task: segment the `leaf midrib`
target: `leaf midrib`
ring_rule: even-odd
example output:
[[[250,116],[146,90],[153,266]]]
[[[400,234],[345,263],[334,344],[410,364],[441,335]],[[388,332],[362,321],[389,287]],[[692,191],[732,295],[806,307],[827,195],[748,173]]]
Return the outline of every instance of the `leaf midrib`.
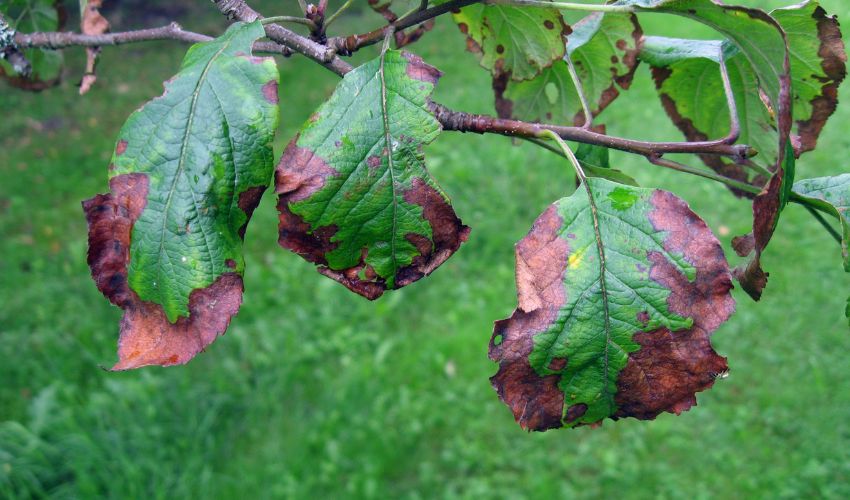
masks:
[[[233,39],[228,39],[222,46],[209,60],[206,64],[192,92],[190,108],[183,137],[181,144],[181,151],[176,171],[171,184],[163,211],[164,216],[160,236],[160,243],[158,252],[158,256],[161,260],[164,251],[165,235],[167,224],[166,222],[177,183],[183,172],[185,163],[186,153],[197,105],[201,87],[214,62],[224,51],[230,44]],[[202,233],[204,237],[204,243],[210,256],[208,240],[202,229]],[[162,281],[162,268],[159,267],[160,281]],[[193,203],[198,207],[193,195]]]

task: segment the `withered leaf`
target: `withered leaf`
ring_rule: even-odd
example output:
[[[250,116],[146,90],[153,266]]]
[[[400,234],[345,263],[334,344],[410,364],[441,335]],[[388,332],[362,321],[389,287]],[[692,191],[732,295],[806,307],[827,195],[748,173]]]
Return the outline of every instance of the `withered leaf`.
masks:
[[[594,178],[588,179],[592,199],[583,188],[550,206],[516,247],[518,308],[510,318],[496,323],[490,346],[490,357],[501,366],[491,381],[523,429],[538,430],[597,423],[608,417],[650,419],[665,411],[679,413],[696,404],[695,393],[711,387],[717,374],[727,369],[726,360],[713,351],[709,335],[735,311],[730,272],[721,247],[709,228],[681,199],[663,190],[629,187]]]
[[[81,30],[84,34],[91,35],[97,35],[105,33],[109,30],[109,21],[99,12],[104,0],[86,0],[81,3]],[[86,69],[81,82],[79,93],[83,95],[89,91],[96,81],[96,76],[95,69],[98,56],[100,52],[100,47],[86,47]]]

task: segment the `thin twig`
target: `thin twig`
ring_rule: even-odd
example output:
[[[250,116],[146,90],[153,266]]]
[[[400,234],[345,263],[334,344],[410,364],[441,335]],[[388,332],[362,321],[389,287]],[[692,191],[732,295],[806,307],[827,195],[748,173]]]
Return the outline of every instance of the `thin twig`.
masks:
[[[496,5],[509,5],[529,7],[550,8],[570,10],[618,13],[629,13],[637,10],[633,7],[628,5],[609,5],[587,4],[582,4],[567,2],[555,2],[536,0],[485,0],[484,3]]]
[[[843,240],[842,236],[838,233],[826,219],[815,209],[808,205],[803,205],[806,209],[827,231],[840,245]]]
[[[759,194],[762,190],[761,188],[719,175],[713,172],[695,168],[667,159],[655,156],[647,156],[647,158],[652,164],[678,171],[695,175],[719,182],[743,191],[753,194]]]
[[[725,58],[721,47],[719,59],[719,66],[728,108],[730,116],[730,129],[724,141],[728,144],[732,144],[736,142],[740,135],[740,126],[737,107],[731,83]]]
[[[328,45],[341,54],[350,54],[363,47],[383,41],[385,31],[391,26],[396,32],[424,22],[456,9],[482,1],[480,0],[451,0],[424,10],[414,12],[401,18],[390,25],[362,34],[357,34],[344,37],[336,37],[328,39]]]
[[[347,10],[349,6],[353,3],[353,0],[348,0],[330,16],[327,19],[324,24],[324,28],[327,29],[341,14]]]
[[[266,24],[282,22],[288,22],[292,23],[301,24],[307,26],[312,30],[316,30],[316,24],[311,20],[303,17],[285,16],[274,16],[261,19],[261,23],[265,25]]]
[[[27,34],[17,33],[14,41],[22,48],[60,49],[75,46],[89,47],[94,46],[115,46],[130,43],[163,40],[172,40],[191,43],[198,43],[213,40],[210,36],[182,29],[179,24],[173,22],[168,25],[160,27],[122,32],[108,33],[97,35],[89,35],[71,32],[36,32]],[[256,42],[254,46],[255,51],[290,55],[289,49],[276,43],[268,42]]]

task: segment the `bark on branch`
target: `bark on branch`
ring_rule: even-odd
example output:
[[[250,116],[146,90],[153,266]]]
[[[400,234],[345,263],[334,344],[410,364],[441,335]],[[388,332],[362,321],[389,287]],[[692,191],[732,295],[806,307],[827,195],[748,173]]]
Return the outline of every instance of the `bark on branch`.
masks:
[[[738,133],[734,123],[730,135],[719,140],[694,142],[647,142],[605,135],[580,127],[549,125],[455,111],[437,103],[432,103],[432,111],[445,130],[480,133],[491,133],[514,137],[537,138],[546,130],[551,130],[565,140],[602,146],[657,159],[667,153],[685,153],[726,156],[741,161],[757,154],[750,146],[730,144]],[[20,47],[39,47],[56,49],[73,46],[105,46],[144,41],[172,39],[187,42],[200,42],[211,40],[209,36],[183,30],[176,22],[163,27],[99,35],[85,35],[74,33],[44,33],[16,34],[14,40]],[[267,24],[265,28],[267,36],[275,43],[257,42],[254,50],[289,55],[290,51],[305,55],[341,77],[354,68],[339,57],[334,49],[316,42],[276,24]],[[480,0],[455,0],[438,6],[416,12],[379,30],[363,35],[356,44],[349,46],[358,48],[381,40],[388,29],[404,29],[465,5],[475,3]],[[233,20],[251,22],[264,17],[241,0],[211,0],[224,15]]]

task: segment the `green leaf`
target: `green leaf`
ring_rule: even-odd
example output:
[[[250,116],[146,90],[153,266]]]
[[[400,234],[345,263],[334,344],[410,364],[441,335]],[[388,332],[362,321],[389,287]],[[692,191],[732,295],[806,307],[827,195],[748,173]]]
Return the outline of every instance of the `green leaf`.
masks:
[[[459,248],[470,230],[455,215],[448,198],[426,170],[422,148],[439,136],[442,127],[429,110],[430,98],[440,73],[413,54],[391,50],[345,75],[329,100],[318,109],[287,148],[278,166],[276,177],[280,216],[280,244],[319,266],[319,271],[369,299],[377,298],[386,289],[400,288],[429,274]]]
[[[786,34],[790,49],[790,59],[794,107],[793,114],[797,139],[796,147],[798,154],[814,149],[819,135],[827,120],[836,111],[838,100],[838,89],[846,74],[846,64],[847,59],[839,25],[836,17],[827,15],[817,1],[807,1],[800,4],[772,11],[771,15],[779,22]]]
[[[12,28],[23,33],[57,31],[59,27],[59,20],[56,3],[52,0],[7,0],[0,3],[0,11],[6,18]],[[58,83],[61,73],[63,58],[61,51],[32,48],[22,50],[25,56],[32,66],[32,74],[27,78],[15,76],[11,66],[5,60],[0,60],[0,76],[5,76],[12,85],[27,90],[42,90]]]
[[[619,89],[628,89],[637,65],[637,47],[643,34],[634,15],[594,13],[584,18],[572,26],[573,31],[567,38],[567,57],[571,58],[592,114],[597,117],[619,94]],[[567,61],[558,61],[531,80],[499,82],[494,83],[497,93],[497,106],[500,116],[527,120],[582,125],[585,120],[580,98],[569,72]]]
[[[531,8],[497,5],[471,4],[452,15],[460,29],[468,38],[467,46],[470,51],[478,55],[481,66],[489,70],[496,77],[502,76],[515,80],[525,80],[533,78],[564,56],[566,51],[563,37],[570,32],[557,9]]]
[[[261,23],[234,23],[222,37],[190,47],[179,73],[165,84],[165,93],[133,113],[122,127],[110,168],[111,194],[97,196],[84,204],[90,227],[89,261],[97,284],[108,298],[125,309],[118,369],[153,364],[184,363],[222,332],[241,302],[243,260],[242,239],[248,220],[270,180],[273,168],[271,143],[278,120],[278,73],[273,59],[250,56],[253,42],[265,34]],[[152,350],[137,346],[145,342],[163,345]],[[149,336],[160,338],[156,343]]]
[[[582,189],[552,205],[535,223],[530,233],[516,246],[518,307],[511,318],[497,322],[490,347],[490,357],[501,364],[498,373],[491,379],[502,400],[507,403],[524,429],[536,430],[596,423],[607,417],[652,419],[664,410],[679,413],[696,403],[694,393],[711,387],[716,375],[726,369],[726,359],[715,354],[708,337],[734,310],[729,269],[719,243],[704,222],[680,199],[666,191],[625,186],[599,179],[588,179],[589,191]]]
[[[841,224],[843,237],[841,246],[844,266],[845,271],[850,272],[850,251],[848,247],[850,243],[850,173],[836,176],[815,178],[798,181],[793,186],[793,191],[818,206],[824,211],[835,216]]]

